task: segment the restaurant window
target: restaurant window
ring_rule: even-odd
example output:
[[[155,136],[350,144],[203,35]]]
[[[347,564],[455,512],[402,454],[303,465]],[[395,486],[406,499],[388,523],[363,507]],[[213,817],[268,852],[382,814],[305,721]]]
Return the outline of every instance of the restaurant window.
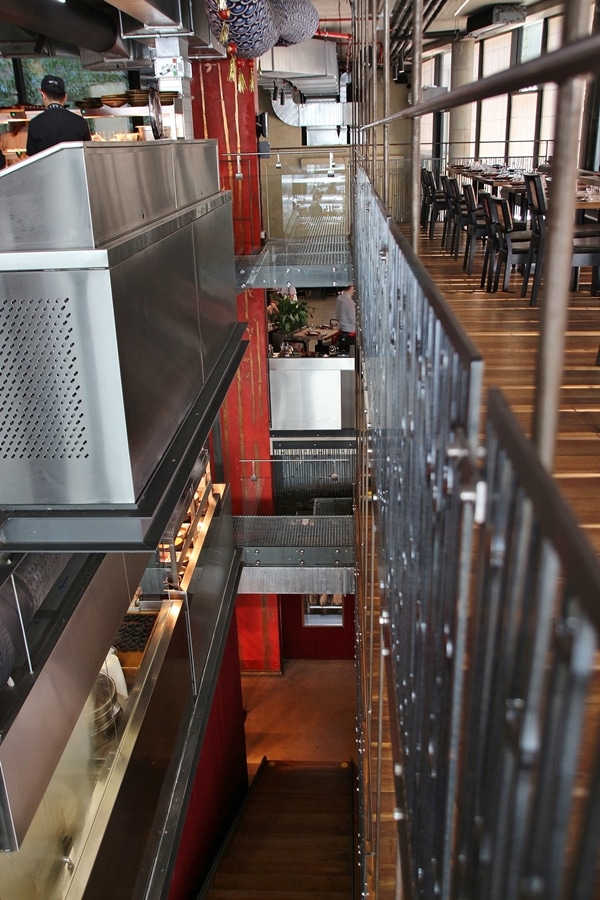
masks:
[[[490,162],[503,161],[506,153],[506,126],[508,111],[508,99],[506,95],[492,97],[482,101],[479,108],[478,153],[479,157]],[[482,56],[480,69],[482,78],[510,68],[511,56],[512,36],[510,32],[485,40],[481,49]]]
[[[543,89],[542,106],[540,126],[540,141],[539,158],[541,162],[546,162],[553,154],[558,86],[552,82],[544,85]]]
[[[0,58],[0,106],[5,107],[10,107],[18,104],[18,97],[13,68],[12,61],[9,59]]]
[[[563,16],[555,16],[547,20],[547,39],[546,46],[547,52],[551,52],[560,48],[562,42],[563,20]]]
[[[429,114],[421,117],[421,139],[422,155],[426,158],[432,158],[433,152],[433,140],[434,118],[433,114]],[[435,56],[424,60],[422,70],[422,83],[423,87],[432,86],[435,84]]]
[[[343,594],[323,594],[312,594],[304,596],[303,609],[303,625],[311,627],[336,626],[340,627],[343,626]]]
[[[543,21],[541,20],[525,26],[519,30],[520,34],[520,50],[519,54],[520,62],[522,62],[539,57],[542,53],[543,31]]]
[[[508,156],[513,165],[528,170],[533,166],[538,100],[538,90],[514,94],[511,99],[511,117],[510,122]]]

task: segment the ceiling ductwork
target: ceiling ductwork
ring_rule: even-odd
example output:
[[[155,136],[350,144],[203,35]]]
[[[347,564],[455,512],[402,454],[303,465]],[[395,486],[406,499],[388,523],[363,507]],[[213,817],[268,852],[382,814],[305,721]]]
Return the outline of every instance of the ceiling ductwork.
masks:
[[[77,0],[72,0],[67,4],[49,0],[0,0],[0,18],[5,22],[60,43],[87,49],[111,57],[127,57],[130,53],[119,35],[116,20],[108,14]]]
[[[148,26],[160,28],[164,27],[168,28],[179,23],[182,17],[179,0],[107,0],[110,4],[129,16]]]
[[[526,8],[521,5],[498,5],[488,7],[468,17],[467,22],[467,34],[475,38],[487,36],[524,24],[526,20]]]
[[[258,84],[270,91],[274,82],[287,82],[306,97],[336,97],[339,93],[339,75],[336,45],[331,41],[312,39],[289,47],[274,47],[260,58]]]

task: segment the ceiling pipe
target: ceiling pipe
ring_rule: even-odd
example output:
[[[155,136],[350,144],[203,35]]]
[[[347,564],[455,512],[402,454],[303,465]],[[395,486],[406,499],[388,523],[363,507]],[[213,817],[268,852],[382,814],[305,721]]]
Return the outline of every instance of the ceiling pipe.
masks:
[[[55,0],[0,0],[0,18],[15,25],[54,40],[91,50],[101,54],[127,58],[130,53],[118,34],[116,23],[112,17],[86,4],[73,0],[68,3],[60,3]]]
[[[315,33],[315,37],[320,37],[336,39],[340,39],[344,40],[351,41],[352,37],[350,33],[346,33],[332,32],[322,29],[318,29]]]

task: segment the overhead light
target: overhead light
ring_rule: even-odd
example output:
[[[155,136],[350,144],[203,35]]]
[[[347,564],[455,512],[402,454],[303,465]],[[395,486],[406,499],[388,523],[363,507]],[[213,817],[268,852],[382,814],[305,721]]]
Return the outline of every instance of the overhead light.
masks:
[[[243,174],[241,168],[241,156],[237,154],[237,168],[236,172],[235,177],[238,181],[243,179]]]
[[[273,86],[273,90],[272,97],[273,101],[276,101],[278,96],[278,91],[277,84],[274,80]]]
[[[454,16],[457,17],[468,4],[471,0],[463,0],[463,1],[457,10],[455,11]]]
[[[275,168],[280,169],[281,167],[281,162],[279,152],[277,152]]]

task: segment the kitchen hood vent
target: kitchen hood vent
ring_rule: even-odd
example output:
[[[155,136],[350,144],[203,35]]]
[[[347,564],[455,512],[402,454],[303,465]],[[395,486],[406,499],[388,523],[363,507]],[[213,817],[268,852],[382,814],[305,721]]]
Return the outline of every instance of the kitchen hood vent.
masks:
[[[132,70],[153,68],[153,56],[149,45],[140,41],[126,39],[125,44],[129,52],[129,57],[116,60],[90,50],[81,48],[80,55],[81,64],[83,68],[94,71],[114,71],[120,69]]]
[[[127,57],[128,52],[119,37],[116,17],[77,0],[70,0],[69,4],[53,2],[46,0],[29,0],[25,3],[20,0],[0,0],[0,18],[3,24],[2,35],[6,23],[27,30],[39,37],[42,46],[45,38],[79,48],[83,47],[112,58]]]
[[[214,57],[226,56],[226,48],[217,42],[210,29],[203,0],[190,0],[186,3],[181,0],[172,0],[169,5],[171,20],[167,25],[156,24],[154,16],[147,12],[147,18],[141,18],[140,0],[109,0],[120,9],[121,28],[122,36],[152,43],[156,37],[170,37],[177,36],[189,38],[188,56],[193,57],[200,55],[200,51],[205,48],[211,50]],[[148,6],[145,1],[141,6]],[[164,4],[166,0],[159,0]],[[159,1],[153,0],[153,4]]]
[[[159,28],[168,28],[178,24],[181,19],[181,5],[179,0],[107,0],[110,4],[131,17],[148,26]]]
[[[522,5],[497,5],[488,7],[468,17],[466,30],[467,34],[474,38],[483,37],[525,24],[526,18],[526,7]]]
[[[60,144],[0,173],[0,448],[0,549],[12,551],[63,550],[101,551],[154,549],[211,428],[245,350],[244,323],[238,323],[235,289],[231,193],[219,190],[217,141],[156,141],[120,147],[93,142]]]

